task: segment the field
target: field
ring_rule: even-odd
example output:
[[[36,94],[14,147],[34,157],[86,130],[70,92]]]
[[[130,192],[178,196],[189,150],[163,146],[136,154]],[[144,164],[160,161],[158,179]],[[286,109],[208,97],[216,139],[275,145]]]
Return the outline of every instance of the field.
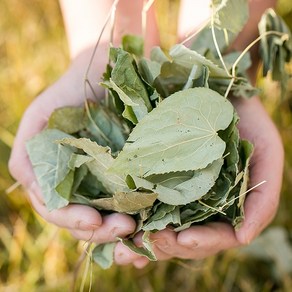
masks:
[[[24,191],[19,187],[15,187],[15,182],[8,172],[7,165],[14,137],[23,112],[33,98],[61,75],[69,64],[68,51],[58,1],[24,0],[1,0],[0,5],[0,291],[88,291],[91,285],[91,291],[143,291],[147,292],[180,291],[292,291],[292,207],[291,203],[292,171],[292,81],[283,100],[280,99],[277,85],[259,80],[259,84],[263,89],[262,100],[279,129],[285,146],[286,155],[284,180],[280,205],[276,218],[262,236],[248,247],[231,251],[200,261],[183,261],[175,260],[168,262],[152,263],[142,270],[137,270],[132,267],[113,267],[105,272],[90,263],[90,257],[84,253],[86,246],[83,242],[78,242],[65,231],[48,224],[33,211]],[[280,0],[278,4],[278,9],[292,29],[292,4],[290,0]]]

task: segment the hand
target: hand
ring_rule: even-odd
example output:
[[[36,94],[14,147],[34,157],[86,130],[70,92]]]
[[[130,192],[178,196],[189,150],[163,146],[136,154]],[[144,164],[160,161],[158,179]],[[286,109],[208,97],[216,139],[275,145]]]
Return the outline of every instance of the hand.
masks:
[[[87,206],[73,204],[61,209],[49,212],[43,202],[41,191],[36,181],[25,147],[25,142],[43,129],[46,125],[49,117],[53,110],[60,107],[68,105],[73,106],[81,105],[84,101],[83,83],[84,77],[84,73],[89,62],[88,58],[91,56],[91,52],[83,52],[72,64],[66,73],[53,85],[46,90],[39,96],[35,100],[26,111],[20,124],[18,132],[16,136],[9,163],[10,171],[14,178],[22,184],[27,191],[31,202],[35,210],[46,220],[60,227],[67,228],[75,237],[86,241],[89,240],[99,243],[114,241],[117,236],[123,237],[133,232],[135,228],[135,222],[131,217],[120,214],[109,215],[102,218],[99,212],[92,208]],[[103,94],[100,89],[94,89],[100,96]],[[103,63],[99,68],[106,68]],[[98,76],[95,71],[95,78]],[[104,58],[105,62],[108,58]]]
[[[156,233],[151,236],[154,244],[154,250],[158,260],[163,260],[175,257],[185,259],[201,259],[216,254],[221,251],[248,244],[271,222],[275,215],[278,207],[282,178],[284,153],[280,137],[273,123],[265,111],[258,98],[254,97],[250,100],[238,99],[234,99],[234,105],[238,112],[241,119],[239,125],[241,138],[250,140],[255,147],[250,166],[250,188],[263,181],[267,182],[252,190],[247,196],[244,207],[245,211],[245,219],[240,229],[236,231],[231,225],[219,222],[210,223],[199,226],[193,226],[186,230],[177,233],[169,229],[162,230]],[[137,267],[144,267],[148,262],[148,260],[129,251],[120,244],[116,247],[115,258],[116,262],[123,265],[132,263]],[[137,245],[141,245],[141,233],[135,239]]]

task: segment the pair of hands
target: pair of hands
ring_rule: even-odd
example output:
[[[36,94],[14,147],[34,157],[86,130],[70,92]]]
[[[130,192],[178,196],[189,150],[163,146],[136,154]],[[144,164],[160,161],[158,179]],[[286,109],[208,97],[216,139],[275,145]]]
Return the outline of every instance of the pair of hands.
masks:
[[[152,235],[155,254],[160,261],[175,257],[185,259],[200,259],[234,247],[247,244],[253,239],[270,223],[277,211],[282,180],[282,176],[284,155],[281,140],[273,123],[265,111],[257,96],[249,100],[234,99],[233,103],[241,119],[239,125],[241,137],[249,140],[254,144],[255,148],[250,167],[250,187],[264,181],[268,181],[249,193],[245,202],[245,219],[240,229],[235,231],[232,226],[226,223],[216,222],[198,226],[193,226],[186,230],[176,233],[169,229],[162,230]],[[116,213],[102,217],[99,212],[92,208],[87,206],[72,204],[64,208],[48,212],[44,204],[41,192],[35,177],[25,149],[25,142],[44,128],[50,115],[55,108],[71,105],[79,105],[83,103],[83,71],[82,62],[76,61],[60,79],[35,99],[25,112],[17,134],[9,163],[10,172],[26,189],[33,207],[45,220],[62,228],[66,228],[77,239],[99,243],[115,241],[116,237],[123,237],[135,231],[135,222],[130,216]],[[115,250],[115,262],[121,265],[132,264],[140,269],[148,264],[148,260],[132,252],[120,243],[118,243]],[[134,238],[137,245],[141,245],[141,233]]]

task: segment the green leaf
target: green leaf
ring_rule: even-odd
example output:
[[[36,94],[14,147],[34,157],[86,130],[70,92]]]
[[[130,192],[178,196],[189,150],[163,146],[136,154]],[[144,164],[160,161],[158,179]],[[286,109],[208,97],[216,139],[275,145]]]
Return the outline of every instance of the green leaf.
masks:
[[[191,49],[204,56],[207,52],[211,52],[215,57],[218,57],[218,53],[214,43],[214,41],[210,27],[207,27],[201,31],[196,37],[195,39],[191,45]],[[215,27],[215,29],[214,27],[217,44],[220,52],[223,53],[230,45],[234,40],[235,39],[235,35],[229,31],[227,31],[221,30]]]
[[[246,71],[251,65],[251,58],[250,53],[245,53],[239,62],[236,68],[237,68],[236,71],[237,76],[240,74],[244,74]],[[238,58],[240,56],[241,52],[233,51],[235,52],[232,52],[223,56],[223,59],[227,68],[230,70],[235,62]]]
[[[68,165],[72,171],[73,170],[76,168],[78,168],[85,164],[90,162],[94,160],[94,158],[90,156],[78,154],[73,153],[71,156],[70,161],[69,159]]]
[[[223,131],[220,132],[219,135],[222,139],[222,140],[226,141],[226,147],[224,155],[225,156],[224,161],[224,169],[234,180],[239,171],[239,165],[238,167],[239,159],[239,155],[238,150],[240,138],[239,131],[237,127],[239,120],[237,113],[234,113],[234,117],[232,122],[228,127],[228,128]]]
[[[189,203],[193,201],[198,200],[207,193],[214,184],[218,177],[223,163],[223,159],[218,159],[213,162],[205,168],[193,172],[192,177],[182,182],[180,182],[176,185],[171,187],[175,190],[179,191],[181,197],[177,201],[176,205],[181,205]],[[170,200],[166,198],[162,198],[158,195],[158,199],[165,202],[167,200],[169,204]],[[161,184],[167,187],[169,182],[165,182]]]
[[[145,58],[143,58],[139,61],[138,66],[139,72],[145,81],[152,86],[156,77],[160,74],[161,66],[161,64],[155,61],[152,61]]]
[[[58,193],[61,196],[67,200],[70,201],[71,193],[72,193],[72,189],[74,182],[74,173],[76,173],[72,170],[69,171],[69,172],[63,180],[57,185],[55,189]]]
[[[136,112],[139,110],[140,113],[137,113],[141,116],[143,116],[147,114],[147,113],[145,108],[143,104],[140,109],[138,103],[134,103],[128,95],[118,86],[116,84],[111,78],[109,81],[101,83],[103,85],[107,87],[112,90],[115,94],[117,94],[124,105],[124,110],[123,108],[122,116],[126,119],[127,119],[133,124],[137,124],[138,120],[136,114],[133,109],[133,107],[136,107]]]
[[[268,72],[271,72],[272,79],[281,83],[282,97],[283,97],[286,91],[286,85],[289,78],[289,74],[286,70],[286,64],[291,60],[292,52],[292,36],[291,32],[289,28],[281,17],[277,15],[273,9],[268,9],[263,15],[258,25],[261,37],[260,44],[260,53],[263,63],[263,77],[267,76]],[[266,35],[264,34],[270,31],[275,31],[283,35],[275,34]]]
[[[116,91],[120,97],[125,103],[126,105],[131,107],[138,122],[149,112],[153,109],[149,100],[148,94],[143,82],[137,72],[136,65],[133,58],[129,53],[124,51],[121,49],[116,49],[116,63],[111,73],[111,81],[109,85],[112,89]]]
[[[88,119],[84,108],[78,107],[63,107],[55,110],[51,115],[48,121],[48,126],[46,126],[50,129],[57,129],[64,132],[68,134],[72,134],[77,132],[85,128],[88,122]]]
[[[134,35],[124,35],[122,38],[122,46],[124,50],[138,57],[142,57],[144,53],[144,41],[142,37]]]
[[[102,146],[109,146],[112,152],[116,152],[121,150],[128,136],[129,132],[128,127],[125,122],[120,119],[113,111],[109,111],[106,107],[100,104],[93,103],[89,103],[89,109],[91,117],[84,132],[78,134],[81,137],[89,138],[97,143]]]
[[[70,136],[65,133],[55,129],[48,129],[35,136],[27,142],[26,147],[31,162],[38,182],[41,188],[45,203],[49,211],[63,207],[68,204],[68,200],[59,195],[55,188],[62,182],[69,172],[70,170],[68,163],[74,150],[72,148],[68,148],[56,143],[55,140],[61,139]]]
[[[187,173],[184,172],[180,173],[171,173],[164,175],[152,175],[154,176],[146,179],[140,178],[134,176],[132,177],[135,183],[137,188],[144,188],[156,192],[158,196],[157,199],[166,204],[175,205],[184,205],[199,199],[206,194],[215,183],[215,182],[218,177],[223,163],[223,159],[218,159],[203,169],[200,169],[196,171],[191,171]]]
[[[119,239],[121,242],[122,243],[132,251],[141,256],[145,256],[146,257],[151,261],[156,261],[157,259],[153,251],[148,247],[147,249],[145,246],[139,247],[137,247],[131,239],[125,239],[119,238]]]
[[[181,231],[188,228],[194,223],[200,222],[207,219],[207,218],[216,213],[216,211],[203,205],[196,201],[189,204],[181,208],[180,213],[181,211],[181,226],[175,228],[175,231]]]
[[[152,217],[147,223],[143,225],[142,229],[145,231],[154,231],[166,229],[165,228],[170,224],[176,225],[180,225],[181,224],[179,207],[175,207],[172,211],[167,213],[161,218],[154,220]]]
[[[217,77],[230,79],[230,75],[222,68],[215,64],[210,60],[201,55],[195,51],[189,49],[182,45],[178,44],[173,47],[172,48],[169,53],[172,58],[173,62],[174,62],[186,68],[192,69],[194,65],[203,66],[207,66],[210,72],[210,77]]]
[[[244,78],[238,78],[238,80],[236,80],[231,88],[231,91],[232,95],[239,97],[248,98],[255,96],[259,94],[259,89],[252,86],[248,80]],[[230,80],[226,79],[214,78],[209,78],[209,83],[210,89],[212,89],[220,94],[224,95],[230,83]]]
[[[107,243],[98,245],[93,249],[92,253],[92,257],[95,263],[97,263],[101,268],[106,269],[110,268],[112,266],[114,259],[114,251],[116,244],[115,242],[111,243]]]
[[[85,165],[81,165],[80,167],[75,169],[74,175],[74,179],[72,189],[72,193],[70,194],[74,195],[84,179],[85,179],[87,174],[88,174],[88,169]]]
[[[292,54],[292,44],[291,33],[289,29],[281,17],[276,14],[273,9],[268,9],[263,15],[259,23],[259,31],[261,36],[261,53],[263,61],[263,75],[266,76],[269,70],[276,70],[283,73],[285,72],[283,65],[285,62],[289,62]],[[286,34],[286,37],[282,37],[278,35],[274,34],[267,36],[263,35],[269,31],[274,31]],[[285,53],[282,55],[283,59],[279,60],[281,49],[285,49]],[[278,68],[274,68],[276,64],[282,65]],[[275,76],[275,80],[279,80],[277,75]]]
[[[169,59],[165,54],[162,49],[158,46],[154,46],[156,47],[153,47],[151,51],[150,56],[151,61],[154,61],[160,64],[164,64],[162,63],[169,61]]]
[[[253,145],[249,142],[245,140],[244,140],[242,141],[241,142],[241,158],[244,162],[243,179],[240,189],[239,193],[238,198],[236,201],[237,203],[237,207],[239,210],[237,215],[233,220],[233,224],[235,227],[235,229],[239,229],[244,218],[244,203],[246,195],[246,191],[248,190],[249,174],[249,165],[252,154],[254,149]]]
[[[167,204],[176,205],[178,201],[182,200],[181,199],[181,195],[178,191],[171,188],[166,187],[160,184],[152,183],[152,182],[147,180],[147,179],[142,178],[132,175],[131,177],[137,189],[141,189],[151,191],[157,193],[158,197],[159,200]]]
[[[159,93],[164,97],[167,97],[172,94],[183,89],[184,85],[187,83],[189,76],[191,72],[191,69],[180,65],[173,62],[166,62],[162,64],[160,73],[156,78],[154,82],[154,86]],[[201,73],[201,70],[197,70],[195,71],[200,71],[199,74]]]
[[[86,165],[91,172],[102,184],[108,192],[108,193],[113,194],[117,192],[124,192],[129,190],[125,181],[122,177],[116,174],[108,174],[107,172],[113,163],[115,159],[111,156],[109,147],[103,147],[92,141],[88,139],[84,138],[67,138],[57,141],[63,145],[67,145],[75,147],[82,150],[94,159],[93,161],[89,161]]]
[[[141,177],[145,177],[154,174],[202,169],[214,161],[222,157],[225,149],[225,142],[218,136],[217,131],[227,128],[233,117],[233,107],[229,101],[212,90],[205,88],[194,88],[175,93],[164,100],[138,124],[133,130],[123,149],[118,156],[111,167],[111,171],[127,175],[137,175]]]
[[[188,80],[184,86],[183,90],[190,88],[199,87],[204,87],[209,88],[209,83],[208,85],[209,77],[209,71],[208,67],[204,66],[200,69],[201,73],[201,75],[197,76],[197,72],[198,68],[197,65],[194,65],[191,71],[189,77],[188,75]]]
[[[200,66],[195,64],[192,68],[186,67],[181,65],[174,62],[164,62],[161,67],[161,71],[154,81],[154,86],[159,93],[163,97],[167,97],[172,94],[178,91],[190,88],[197,87],[208,87],[209,69],[205,66]]]
[[[243,28],[247,21],[249,17],[249,5],[248,0],[212,0],[212,4],[214,5],[215,9],[214,21],[216,26],[220,29],[225,29],[237,35]]]
[[[175,210],[176,206],[172,205],[170,205],[162,203],[159,203],[154,206],[153,206],[152,210],[153,214],[147,219],[147,223],[146,224],[150,223],[150,222],[162,219],[166,215],[169,213],[170,213]]]

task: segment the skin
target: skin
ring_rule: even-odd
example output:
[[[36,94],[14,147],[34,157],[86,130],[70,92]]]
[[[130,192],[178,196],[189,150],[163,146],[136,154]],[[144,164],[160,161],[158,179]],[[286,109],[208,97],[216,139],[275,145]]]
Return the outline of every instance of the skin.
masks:
[[[103,25],[111,5],[112,1],[102,1],[103,5],[94,0],[87,0],[86,5],[81,1],[60,0],[72,62],[68,69],[58,81],[49,87],[33,101],[24,114],[16,136],[9,163],[11,173],[26,189],[33,208],[47,221],[60,227],[68,229],[75,238],[100,243],[113,241],[117,236],[122,237],[132,233],[135,228],[135,221],[130,217],[123,214],[113,214],[103,217],[94,208],[78,205],[70,205],[61,209],[48,212],[44,204],[41,192],[36,182],[25,148],[25,142],[44,128],[52,111],[56,108],[68,105],[81,105],[84,100],[84,73],[87,69],[98,34]],[[268,181],[249,193],[245,203],[245,219],[240,229],[236,231],[229,224],[218,222],[192,227],[177,234],[168,228],[152,235],[155,254],[159,260],[166,260],[174,257],[186,259],[200,259],[216,254],[221,251],[248,244],[269,224],[276,214],[281,188],[284,157],[282,143],[276,128],[257,97],[248,100],[234,99],[233,103],[240,116],[239,130],[242,138],[250,140],[255,146],[254,154],[251,160],[250,175],[250,187],[264,180]],[[114,43],[118,43],[121,35],[128,33],[141,33],[140,14],[142,1],[132,1],[130,7],[127,1],[121,0],[118,7]],[[256,36],[257,24],[262,13],[268,7],[272,7],[275,1],[259,0],[250,1],[251,19],[232,47],[243,50]],[[182,4],[182,9],[179,26],[179,38],[184,38],[186,33],[198,26],[197,20],[203,21],[201,12],[198,8],[200,1],[184,0]],[[103,91],[96,84],[96,78],[102,74],[107,62],[107,49],[109,30],[106,30],[102,39],[91,68],[88,76],[98,96],[103,97]],[[115,252],[115,263],[122,265],[132,264],[139,268],[144,267],[149,262],[146,258],[136,255],[118,242]],[[146,55],[149,51],[149,48],[158,43],[157,31],[155,26],[154,13],[150,10],[148,16]],[[141,245],[141,233],[134,238],[137,245]],[[256,76],[254,67],[251,71],[251,77]],[[256,54],[253,54],[254,64],[256,64]],[[193,11],[192,17],[188,17],[189,11]],[[92,98],[89,91],[87,97]]]

